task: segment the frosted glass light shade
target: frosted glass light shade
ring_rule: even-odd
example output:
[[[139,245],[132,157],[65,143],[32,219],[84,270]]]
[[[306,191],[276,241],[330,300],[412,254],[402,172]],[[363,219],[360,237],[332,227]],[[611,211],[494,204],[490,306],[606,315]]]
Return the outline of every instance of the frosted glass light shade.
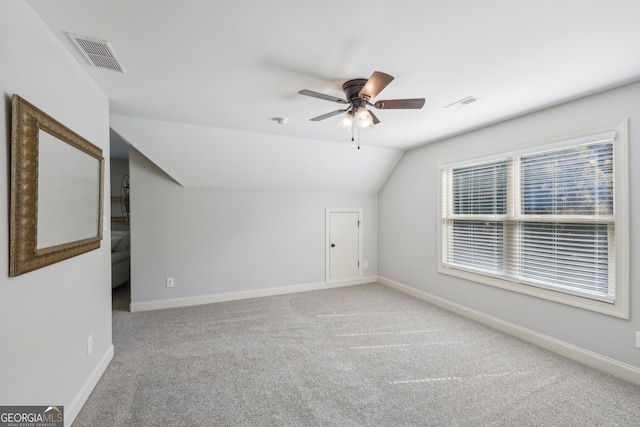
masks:
[[[347,131],[350,131],[353,123],[353,113],[349,112],[339,121],[338,126]]]
[[[373,123],[373,119],[369,113],[364,107],[359,107],[358,110],[356,114],[357,118],[357,126],[361,128],[365,128],[371,126]]]

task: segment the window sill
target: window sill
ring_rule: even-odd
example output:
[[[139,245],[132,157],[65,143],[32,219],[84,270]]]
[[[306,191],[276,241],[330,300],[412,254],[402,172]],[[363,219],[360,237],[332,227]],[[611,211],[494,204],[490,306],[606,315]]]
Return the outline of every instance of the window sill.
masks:
[[[577,296],[524,284],[513,282],[468,271],[457,269],[438,264],[438,272],[444,274],[483,284],[500,288],[515,292],[524,294],[559,303],[584,309],[608,315],[625,319],[629,319],[629,305],[628,300],[624,297],[629,294],[621,289],[628,285],[618,283],[617,287],[619,294],[614,303],[599,301],[584,297]]]

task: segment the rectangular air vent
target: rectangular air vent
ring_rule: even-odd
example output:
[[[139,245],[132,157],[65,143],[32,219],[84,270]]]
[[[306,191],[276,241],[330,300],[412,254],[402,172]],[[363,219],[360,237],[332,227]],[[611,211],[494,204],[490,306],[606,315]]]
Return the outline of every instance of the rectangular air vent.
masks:
[[[472,96],[468,96],[468,97],[462,99],[446,106],[443,108],[448,109],[457,109],[463,107],[480,99],[476,97]]]
[[[118,61],[115,54],[107,41],[100,40],[74,34],[70,33],[67,33],[68,35],[83,55],[89,62],[92,65],[96,67],[118,72],[125,73],[124,69]]]

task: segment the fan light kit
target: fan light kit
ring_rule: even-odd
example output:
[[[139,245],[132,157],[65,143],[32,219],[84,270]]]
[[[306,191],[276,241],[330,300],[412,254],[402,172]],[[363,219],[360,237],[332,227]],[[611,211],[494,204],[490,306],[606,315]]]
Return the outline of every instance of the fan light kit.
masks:
[[[338,110],[310,119],[312,121],[320,121],[341,114],[346,113],[339,122],[338,126],[353,133],[355,124],[358,128],[366,128],[381,122],[374,113],[366,108],[367,106],[379,109],[421,109],[425,102],[425,98],[405,99],[383,100],[372,103],[371,101],[395,78],[387,74],[375,70],[369,79],[354,79],[346,81],[342,86],[346,99],[339,98],[306,89],[298,92],[299,94],[348,105],[347,108]]]

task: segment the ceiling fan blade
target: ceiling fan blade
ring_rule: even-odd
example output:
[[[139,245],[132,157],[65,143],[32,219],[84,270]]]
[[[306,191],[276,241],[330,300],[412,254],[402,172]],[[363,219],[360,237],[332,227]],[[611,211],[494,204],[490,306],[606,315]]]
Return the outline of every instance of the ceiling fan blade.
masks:
[[[420,109],[424,106],[425,102],[425,98],[417,98],[415,99],[404,99],[386,100],[382,100],[375,102],[374,107],[378,109]]]
[[[310,121],[320,121],[337,115],[348,111],[350,109],[344,109],[342,110],[337,110],[320,116],[310,119]]]
[[[375,97],[395,78],[389,75],[378,71],[375,71],[363,87],[359,93],[358,96],[362,98],[371,99],[375,98]]]
[[[349,103],[346,100],[332,96],[313,91],[304,89],[299,91],[299,94],[312,97],[326,100],[340,103],[345,104]]]
[[[373,120],[373,125],[380,123],[380,121],[377,117],[373,112],[374,111],[368,110],[368,112],[371,116]]]

